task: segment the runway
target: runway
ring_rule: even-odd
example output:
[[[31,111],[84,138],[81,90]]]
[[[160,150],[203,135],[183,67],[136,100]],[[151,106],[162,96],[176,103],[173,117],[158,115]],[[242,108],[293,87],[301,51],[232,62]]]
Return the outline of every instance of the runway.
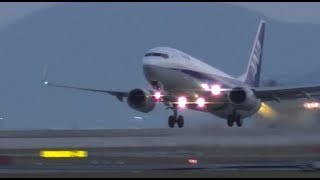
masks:
[[[318,128],[275,129],[232,128],[220,129],[198,128],[193,129],[134,129],[112,130],[41,130],[19,131],[4,131],[0,132],[0,149],[21,149],[44,148],[75,148],[90,147],[94,148],[117,147],[164,147],[187,146],[234,146],[238,147],[249,146],[272,146],[311,145],[320,144],[320,134]]]
[[[49,177],[53,175],[64,178],[68,173],[69,177],[97,176],[98,174],[102,177],[148,177],[160,175],[166,177],[173,175],[180,177],[194,176],[199,177],[221,177],[240,176],[249,177],[254,175],[259,176],[259,172],[265,172],[262,177],[276,177],[280,176],[290,177],[299,171],[309,177],[319,177],[320,161],[320,135],[317,128],[301,129],[250,129],[244,128],[212,129],[153,129],[109,130],[58,130],[4,131],[0,132],[0,177],[18,177],[23,176],[36,177],[40,174]],[[72,149],[83,150],[88,153],[88,157],[82,158],[59,158],[49,159],[40,157],[40,150],[61,149],[65,150]]]

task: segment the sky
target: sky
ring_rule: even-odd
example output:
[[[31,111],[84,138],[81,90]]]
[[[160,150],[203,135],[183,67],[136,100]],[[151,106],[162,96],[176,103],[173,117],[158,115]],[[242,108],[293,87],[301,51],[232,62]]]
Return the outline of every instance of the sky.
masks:
[[[10,25],[10,23],[11,23],[30,14],[46,8],[51,7],[57,4],[58,3],[48,2],[1,2],[0,5],[0,29]]]
[[[149,49],[156,46],[167,46],[175,47],[218,68],[234,75],[240,74],[246,65],[252,43],[260,18],[264,15],[272,19],[267,22],[267,37],[264,57],[269,60],[262,64],[269,74],[285,78],[289,73],[296,72],[303,65],[302,58],[306,63],[306,67],[316,67],[317,57],[314,52],[318,43],[314,28],[318,28],[320,13],[319,3],[219,3],[192,3],[181,6],[180,3],[138,3],[111,3],[13,3],[0,3],[0,79],[3,83],[0,106],[4,123],[0,123],[0,127],[11,128],[68,128],[72,127],[89,128],[162,127],[167,127],[167,117],[171,112],[164,110],[163,106],[158,107],[148,115],[136,112],[123,103],[118,102],[115,98],[105,95],[46,88],[41,83],[43,65],[49,65],[49,80],[95,88],[104,88],[114,90],[128,90],[138,87],[148,87],[141,70],[141,57]],[[185,119],[196,119],[197,121],[186,120],[186,126],[191,126],[201,122],[221,122],[211,115],[197,112],[184,111]],[[137,121],[133,116],[142,116],[145,120]],[[240,63],[241,67],[229,65],[234,62]],[[311,48],[300,49],[307,46]],[[298,25],[302,23],[307,25]]]
[[[257,2],[233,2],[229,4],[232,4],[241,7],[249,9],[263,14],[274,19],[282,22],[295,23],[305,23],[320,24],[320,2]],[[0,2],[0,29],[6,26],[10,25],[10,23],[15,21],[20,18],[27,16],[34,12],[54,6],[60,4],[56,2]]]
[[[254,11],[259,12],[265,15],[282,22],[295,23],[305,23],[320,24],[320,3],[318,2],[263,2],[233,2],[235,3],[230,3],[241,7],[247,8]]]

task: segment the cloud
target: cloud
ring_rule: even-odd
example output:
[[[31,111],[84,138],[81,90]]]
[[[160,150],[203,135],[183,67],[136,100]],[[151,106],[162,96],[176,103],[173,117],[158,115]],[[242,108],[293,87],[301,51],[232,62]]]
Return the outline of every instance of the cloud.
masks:
[[[306,3],[300,2],[289,2],[291,3],[283,2],[233,2],[231,4],[246,8],[255,11],[259,12],[265,15],[266,16],[282,22],[295,23],[305,23],[320,24],[320,3],[316,2],[310,2]]]
[[[5,27],[11,23],[32,13],[39,10],[50,7],[57,4],[58,3],[52,2],[1,2],[0,5],[0,29],[4,28]]]

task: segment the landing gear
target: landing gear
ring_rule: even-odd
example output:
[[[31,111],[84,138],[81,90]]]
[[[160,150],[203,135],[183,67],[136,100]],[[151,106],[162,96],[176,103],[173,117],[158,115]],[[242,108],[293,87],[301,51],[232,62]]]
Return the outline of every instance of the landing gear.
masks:
[[[240,115],[238,115],[236,121],[236,123],[238,127],[242,127],[243,121],[243,119],[241,119]]]
[[[178,118],[177,123],[179,128],[182,128],[184,124],[184,117],[180,115],[179,117],[178,115]]]
[[[228,126],[231,127],[233,126],[234,122],[233,117],[232,119],[232,115],[229,115],[227,121]]]
[[[170,128],[174,128],[176,122],[179,128],[182,128],[184,125],[184,117],[181,115],[178,116],[177,110],[176,106],[172,108],[174,113],[174,115],[173,116],[169,116],[168,120],[168,124]]]
[[[227,119],[227,123],[229,127],[232,127],[234,123],[235,121],[237,125],[239,127],[241,127],[243,124],[243,119],[241,119],[241,116],[237,114],[236,115],[236,111],[234,109],[233,114],[229,115]]]
[[[175,124],[175,120],[174,116],[169,116],[168,120],[168,124],[170,128],[174,128]]]

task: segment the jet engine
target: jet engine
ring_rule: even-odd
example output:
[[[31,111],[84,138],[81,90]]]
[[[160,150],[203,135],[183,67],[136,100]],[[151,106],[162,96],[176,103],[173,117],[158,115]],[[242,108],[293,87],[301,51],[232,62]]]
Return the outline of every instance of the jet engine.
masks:
[[[229,100],[237,109],[248,110],[254,109],[258,107],[260,107],[260,100],[258,100],[252,90],[242,87],[234,87],[229,93]]]
[[[152,96],[152,92],[142,89],[134,89],[129,92],[129,94],[127,100],[128,105],[132,108],[138,111],[142,112],[147,113],[153,110],[155,106],[156,103],[154,97]]]

